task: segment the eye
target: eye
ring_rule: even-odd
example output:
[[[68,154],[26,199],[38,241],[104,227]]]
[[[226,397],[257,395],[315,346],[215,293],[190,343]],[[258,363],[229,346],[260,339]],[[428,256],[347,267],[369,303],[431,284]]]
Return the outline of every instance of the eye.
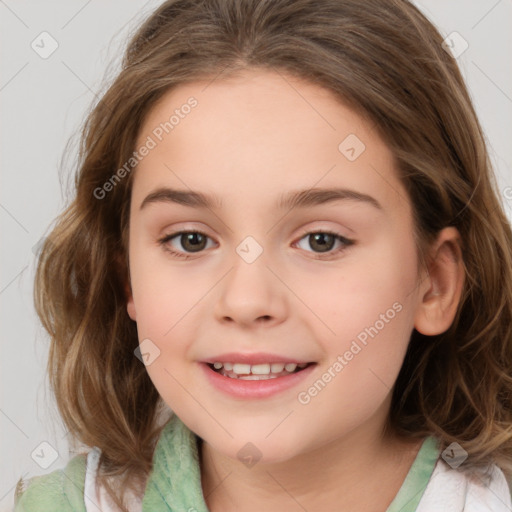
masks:
[[[169,234],[158,240],[159,244],[163,246],[164,250],[168,251],[175,256],[187,259],[191,256],[186,252],[199,252],[205,249],[206,242],[209,237],[205,234],[199,231],[193,230],[188,231],[182,231]],[[175,250],[170,243],[175,237],[178,242],[185,250],[185,252],[179,250]]]
[[[298,246],[304,239],[317,255],[322,258],[321,254],[327,253],[330,257],[342,252],[355,243],[353,240],[348,239],[337,233],[329,231],[318,231],[305,233],[299,241]],[[337,249],[332,251],[337,241],[341,244]],[[304,247],[300,247],[306,249]]]
[[[193,253],[198,253],[204,250],[210,237],[199,231],[192,230],[188,231],[181,231],[169,234],[158,240],[159,244],[163,246],[164,250],[179,258],[189,259]],[[317,259],[323,259],[326,257],[321,255],[326,253],[328,257],[341,253],[349,247],[354,244],[353,240],[348,239],[337,233],[328,231],[305,232],[297,243],[299,246],[304,239],[313,248],[313,252],[317,255]],[[171,243],[175,238],[184,250],[177,249]],[[340,245],[337,249],[332,251],[337,241]],[[307,248],[300,247],[309,252]]]

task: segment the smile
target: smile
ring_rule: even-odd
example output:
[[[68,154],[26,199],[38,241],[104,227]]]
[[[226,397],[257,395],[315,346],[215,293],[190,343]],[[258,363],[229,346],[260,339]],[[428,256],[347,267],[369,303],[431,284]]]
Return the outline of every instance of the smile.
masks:
[[[273,379],[286,376],[300,371],[313,363],[270,363],[254,364],[223,362],[216,362],[208,365],[211,369],[225,377],[244,380],[262,380]]]
[[[268,354],[246,355],[233,353],[215,357],[200,363],[199,365],[207,382],[218,392],[225,396],[229,396],[235,399],[241,400],[269,398],[284,393],[288,390],[303,388],[306,380],[310,378],[319,364],[315,362],[294,361],[283,357]]]

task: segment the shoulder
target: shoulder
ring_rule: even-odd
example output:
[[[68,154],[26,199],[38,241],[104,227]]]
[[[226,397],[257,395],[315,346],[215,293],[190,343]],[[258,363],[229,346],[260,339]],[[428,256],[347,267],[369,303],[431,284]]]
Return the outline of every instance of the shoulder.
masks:
[[[452,468],[440,456],[438,460],[416,512],[426,512],[433,510],[440,512],[456,511],[479,512],[509,512],[512,508],[511,490],[503,472],[497,465],[493,464],[484,472],[480,471],[470,472]]]
[[[512,506],[511,489],[502,470],[497,465],[493,464],[485,475],[477,475],[468,477],[467,498],[468,505],[472,506],[477,510],[491,510],[494,512],[508,511],[512,510]]]
[[[63,469],[56,470],[46,475],[33,477],[27,480],[20,479],[16,487],[14,512],[29,512],[34,511],[41,512],[58,510],[62,511],[85,512],[84,488],[87,454],[81,454],[73,457]]]

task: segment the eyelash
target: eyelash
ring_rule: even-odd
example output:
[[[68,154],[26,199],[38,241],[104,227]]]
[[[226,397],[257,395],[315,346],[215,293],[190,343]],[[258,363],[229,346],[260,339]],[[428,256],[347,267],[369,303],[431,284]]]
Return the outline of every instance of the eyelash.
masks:
[[[341,241],[344,245],[336,250],[325,253],[312,253],[317,255],[314,259],[326,260],[333,256],[343,253],[346,249],[355,243],[354,240],[345,237],[335,232],[327,230],[321,230],[319,231],[307,231],[302,234],[298,240],[299,241],[306,237],[307,235],[316,234],[325,234],[334,236],[337,240]],[[169,248],[168,244],[166,243],[179,235],[195,233],[202,235],[208,238],[211,238],[201,231],[190,229],[192,230],[180,231],[164,235],[158,242],[162,246],[164,250],[170,253],[174,256],[186,260],[191,258],[194,253],[190,254],[179,252]],[[327,257],[322,256],[322,254],[327,254]]]

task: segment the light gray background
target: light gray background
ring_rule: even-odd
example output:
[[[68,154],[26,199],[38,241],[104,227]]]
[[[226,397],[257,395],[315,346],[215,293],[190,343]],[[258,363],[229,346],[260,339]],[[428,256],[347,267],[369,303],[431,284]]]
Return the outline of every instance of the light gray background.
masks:
[[[1,443],[0,511],[12,510],[14,486],[21,475],[28,477],[49,472],[64,466],[69,459],[65,430],[56,412],[45,374],[48,348],[48,339],[35,314],[32,297],[35,262],[33,248],[48,231],[51,223],[67,202],[71,188],[74,159],[62,160],[66,143],[77,131],[91,103],[102,90],[102,79],[117,71],[126,36],[162,1],[111,0],[107,2],[79,0],[29,1],[0,0],[1,73],[0,82],[1,124],[1,172],[0,207],[1,251],[0,274],[1,371],[0,434]],[[424,0],[416,3],[436,25],[444,37],[456,30],[470,46],[457,60],[465,78],[487,138],[499,185],[508,215],[512,219],[512,184],[512,77],[510,61],[512,46],[512,0]],[[58,49],[44,60],[32,48],[30,43],[46,30],[58,43]],[[49,460],[52,450],[41,442],[48,442],[60,455],[52,465],[43,470],[35,461]]]

